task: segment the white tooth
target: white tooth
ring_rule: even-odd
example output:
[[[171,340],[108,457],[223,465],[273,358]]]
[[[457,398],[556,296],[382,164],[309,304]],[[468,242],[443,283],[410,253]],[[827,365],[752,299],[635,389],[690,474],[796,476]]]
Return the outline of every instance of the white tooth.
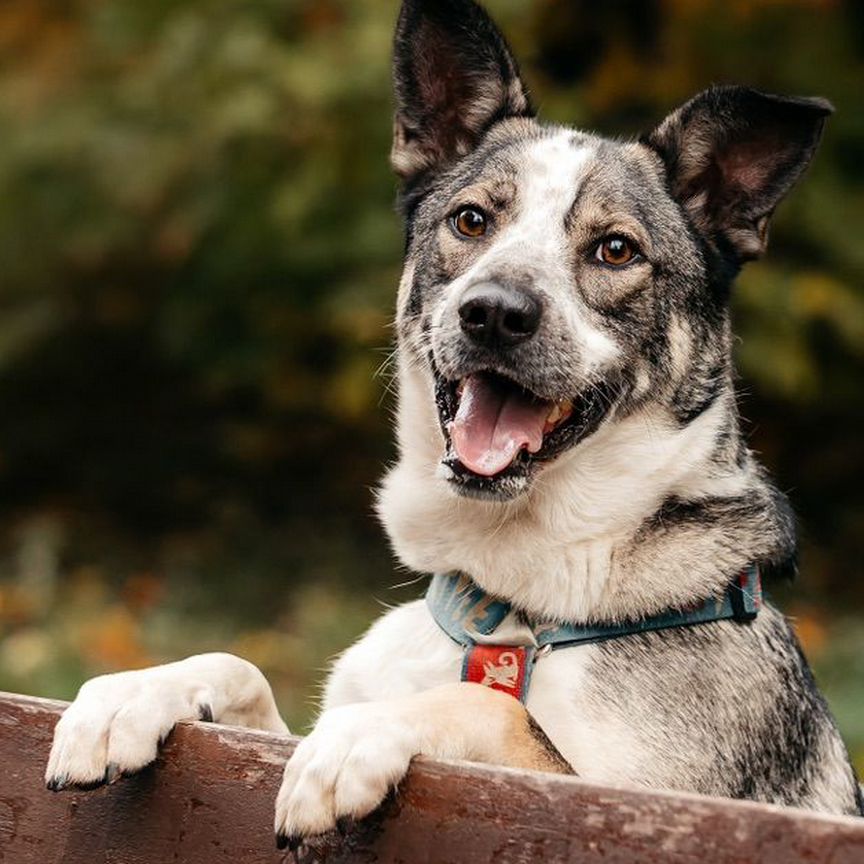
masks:
[[[573,407],[572,400],[567,399],[557,403],[552,406],[546,419],[546,423],[552,426],[559,424],[562,420],[567,418],[572,413]]]

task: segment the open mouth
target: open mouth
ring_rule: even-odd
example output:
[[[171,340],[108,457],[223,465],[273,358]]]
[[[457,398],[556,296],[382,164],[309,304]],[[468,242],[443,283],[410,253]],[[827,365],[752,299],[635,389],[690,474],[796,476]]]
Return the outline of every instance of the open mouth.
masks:
[[[552,460],[594,431],[612,402],[612,393],[601,385],[591,387],[575,397],[556,401],[542,398],[511,379],[490,371],[475,372],[457,380],[445,379],[436,372],[436,399],[440,420],[449,448],[443,462],[450,471],[450,479],[466,493],[481,497],[509,498],[524,490],[537,467]]]

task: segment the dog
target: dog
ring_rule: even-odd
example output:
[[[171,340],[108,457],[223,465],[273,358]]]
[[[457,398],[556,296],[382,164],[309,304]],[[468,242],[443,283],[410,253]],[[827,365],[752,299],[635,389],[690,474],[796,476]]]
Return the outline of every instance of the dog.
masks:
[[[516,63],[501,33],[474,0],[404,0],[395,34],[395,119],[391,163],[401,179],[400,205],[406,224],[406,258],[397,298],[398,460],[382,482],[376,505],[397,556],[409,568],[434,575],[429,597],[389,610],[331,669],[319,721],[288,762],[276,804],[275,828],[281,846],[293,848],[334,828],[342,817],[363,817],[378,806],[419,754],[577,775],[588,780],[750,799],[840,814],[862,814],[861,794],[846,749],[786,619],[758,596],[761,580],[794,573],[796,545],[792,512],[743,441],[733,385],[729,297],[740,266],[764,253],[771,213],[811,161],[831,106],[823,99],[774,96],[737,86],[718,86],[698,94],[638,140],[620,141],[537,121]],[[229,654],[206,654],[168,665],[98,677],[86,683],[57,725],[46,775],[48,788],[89,787],[138,770],[154,760],[159,743],[179,719],[196,718],[286,732],[267,681],[255,666]]]

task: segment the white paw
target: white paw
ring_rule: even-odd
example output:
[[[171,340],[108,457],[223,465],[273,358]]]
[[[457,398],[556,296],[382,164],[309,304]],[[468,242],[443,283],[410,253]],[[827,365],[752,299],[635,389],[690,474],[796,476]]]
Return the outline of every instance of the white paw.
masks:
[[[300,743],[286,766],[283,781],[276,803],[275,829],[279,846],[296,849],[304,839],[331,831],[343,818],[362,818],[374,810],[406,773],[412,757],[419,752],[419,743],[413,729],[393,714],[392,708],[382,703],[360,703],[332,709],[321,717],[312,733]]]
[[[101,676],[86,682],[57,723],[45,777],[48,788],[57,791],[67,787],[91,788],[142,769],[156,758],[159,745],[180,719],[212,719],[212,694],[207,686],[180,687],[163,672],[163,667]]]

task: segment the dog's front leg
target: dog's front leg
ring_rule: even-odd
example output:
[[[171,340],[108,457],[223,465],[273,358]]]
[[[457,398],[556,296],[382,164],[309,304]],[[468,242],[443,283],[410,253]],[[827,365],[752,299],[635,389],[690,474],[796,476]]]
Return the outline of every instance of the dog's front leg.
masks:
[[[300,743],[286,768],[276,807],[276,832],[281,844],[295,849],[304,839],[332,830],[343,817],[361,818],[374,810],[407,771],[411,758],[419,754],[446,759],[463,759],[512,767],[572,774],[572,770],[520,702],[510,696],[475,683],[451,683],[399,698],[339,706],[323,713],[312,733]]]
[[[58,790],[68,787],[90,787],[139,770],[154,760],[160,743],[179,720],[203,719],[279,732],[288,731],[278,712],[270,686],[261,672],[251,663],[233,655],[222,653],[211,653],[156,667],[105,675],[87,681],[57,724],[46,773],[48,788]]]

